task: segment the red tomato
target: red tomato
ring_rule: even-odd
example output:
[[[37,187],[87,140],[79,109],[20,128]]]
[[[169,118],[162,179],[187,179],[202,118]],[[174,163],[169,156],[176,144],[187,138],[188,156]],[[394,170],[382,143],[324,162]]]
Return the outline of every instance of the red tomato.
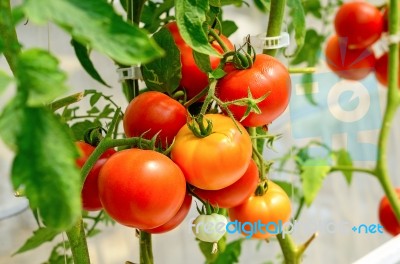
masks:
[[[162,93],[154,91],[144,92],[132,100],[126,109],[123,121],[124,130],[127,137],[138,137],[143,135],[143,138],[150,139],[159,132],[158,138],[164,148],[165,147],[171,144],[175,136],[181,127],[186,124],[187,118],[187,111],[179,102]]]
[[[381,84],[386,87],[388,86],[388,53],[384,53],[383,55],[376,60],[375,67],[375,73],[376,77],[380,84]],[[398,87],[400,87],[400,70],[399,68],[398,77]]]
[[[274,226],[278,228],[279,221],[281,221],[282,225],[289,220],[291,213],[291,205],[289,197],[281,187],[271,181],[268,181],[268,190],[264,195],[260,196],[253,195],[241,204],[228,210],[228,214],[232,222],[236,220],[241,223],[249,222],[252,223],[256,223],[259,221],[264,225],[269,225],[268,229],[263,227],[263,231],[253,234],[253,238],[265,239],[271,237],[274,233],[279,231]],[[246,231],[252,231],[248,228],[245,228]]]
[[[186,178],[187,182],[196,187],[208,190],[216,190],[224,188],[236,182],[245,172],[248,168],[252,153],[252,146],[250,137],[244,127],[238,124],[238,128],[232,119],[226,116],[219,114],[206,114],[204,117],[204,124],[208,118],[212,123],[212,133],[205,137],[200,138],[195,136],[187,125],[183,126],[177,135],[171,150],[171,158],[182,170]]]
[[[104,152],[96,162],[91,170],[88,174],[83,185],[81,194],[82,200],[82,206],[84,210],[91,211],[96,211],[102,209],[102,204],[101,204],[98,192],[98,177],[100,170],[106,161],[110,157],[117,152],[113,149],[109,149]],[[80,168],[84,165],[88,158],[95,149],[96,148],[89,144],[82,141],[74,142],[78,148],[80,152],[80,157],[76,161],[76,163]]]
[[[268,93],[270,94],[264,100],[257,104],[261,111],[261,114],[251,113],[242,121],[242,125],[252,127],[262,126],[270,123],[283,113],[289,102],[291,90],[291,81],[289,73],[285,66],[275,58],[271,56],[263,54],[258,54],[252,67],[244,70],[235,69],[230,63],[225,67],[226,75],[218,81],[216,93],[219,98],[225,102],[245,98],[248,96],[248,89],[250,89],[251,93],[254,98],[258,98],[263,96]],[[246,110],[246,106],[229,105],[229,109],[237,120],[241,120]]]
[[[222,189],[218,190],[206,190],[195,188],[194,193],[202,199],[209,202],[212,206],[223,208],[229,208],[234,207],[240,204],[248,198],[249,198],[256,188],[259,180],[259,174],[257,166],[255,162],[251,160],[248,168],[242,177],[237,181],[231,185]]]
[[[335,35],[328,40],[325,52],[326,60],[329,67],[334,72],[339,76],[345,79],[354,80],[360,80],[364,78],[373,70],[375,63],[375,57],[373,51],[370,49],[348,49],[344,39],[339,38]]]
[[[166,156],[160,153],[151,150],[131,149],[127,149],[119,152],[110,157],[101,169],[99,177],[99,193],[100,199],[105,211],[116,221],[124,225],[141,229],[151,229],[164,224],[176,215],[183,202],[186,192],[186,184],[184,176],[179,167]]]
[[[169,221],[162,225],[156,228],[143,230],[143,231],[154,234],[164,233],[172,230],[181,224],[187,215],[191,207],[192,200],[192,196],[188,194],[186,194],[185,198],[179,210],[176,214],[176,215],[172,217]]]
[[[334,22],[337,35],[343,38],[346,38],[350,49],[364,49],[370,46],[380,38],[383,30],[383,17],[381,12],[373,5],[367,2],[361,1],[354,1],[346,3],[341,6],[336,14]]]
[[[379,218],[380,222],[384,228],[387,232],[394,236],[400,234],[400,221],[398,221],[390,205],[388,198],[385,195],[381,200],[379,206]],[[399,200],[400,198],[400,188],[397,188],[396,191],[398,195]]]
[[[193,51],[191,47],[185,43],[179,32],[179,30],[176,22],[171,22],[166,25],[166,28],[171,32],[175,42],[181,54],[182,74],[182,78],[180,82],[180,86],[186,91],[188,99],[192,98],[203,90],[208,84],[208,78],[207,74],[201,71],[196,64],[193,55]],[[216,69],[220,62],[220,58],[214,56],[210,56],[210,61],[212,69]],[[226,45],[230,51],[235,48],[226,36],[220,35],[220,37]],[[213,41],[211,44],[215,50],[222,54],[223,54],[223,50],[217,42]]]

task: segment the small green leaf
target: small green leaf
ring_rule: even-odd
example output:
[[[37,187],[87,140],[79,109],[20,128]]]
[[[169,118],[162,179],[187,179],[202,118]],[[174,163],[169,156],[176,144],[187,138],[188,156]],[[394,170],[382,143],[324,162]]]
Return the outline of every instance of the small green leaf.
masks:
[[[141,69],[143,77],[148,88],[152,90],[163,92],[167,92],[171,95],[178,87],[180,82],[181,76],[181,68],[180,53],[174,41],[170,32],[165,28],[163,28],[153,35],[154,40],[161,46],[168,51],[164,57],[154,60],[147,64],[142,65]]]
[[[18,81],[18,87],[23,90],[28,92],[28,100],[27,104],[30,106],[39,106],[50,103],[52,101],[60,95],[66,92],[68,89],[65,83],[67,76],[64,72],[59,69],[59,63],[57,59],[45,50],[37,49],[30,49],[21,53],[18,58],[16,72],[16,77]]]
[[[200,53],[194,50],[193,51],[193,56],[196,64],[202,72],[207,73],[212,71],[210,60],[210,58],[208,55]]]
[[[259,10],[264,13],[265,13],[269,12],[270,8],[270,0],[254,0],[254,3],[255,5],[258,9]]]
[[[237,31],[238,27],[234,21],[226,20],[221,22],[222,26],[222,34],[227,37],[231,36],[233,33]]]
[[[69,241],[63,241],[54,246],[54,247],[47,262],[43,263],[44,264],[73,264],[74,262],[72,256],[68,254],[69,249],[70,245]]]
[[[230,264],[239,263],[239,257],[241,253],[241,249],[242,243],[245,239],[239,239],[231,242],[227,244],[225,250],[221,253],[219,254],[217,258],[213,264],[224,264],[228,263]]]
[[[322,185],[324,179],[330,171],[331,167],[327,160],[321,159],[307,159],[301,168],[302,172],[300,176],[302,181],[303,191],[304,196],[306,205],[310,206],[317,195]]]
[[[101,97],[102,94],[101,93],[97,93],[97,92],[93,94],[90,98],[90,104],[92,107],[98,102]]]
[[[352,159],[349,152],[344,149],[340,149],[334,153],[336,156],[336,164],[337,166],[341,166],[352,167],[353,165]],[[346,180],[346,181],[349,185],[351,184],[352,176],[352,171],[350,170],[342,170],[342,172]]]
[[[217,244],[218,246],[218,250],[216,253],[212,253],[213,243],[207,242],[205,242],[198,240],[200,249],[204,256],[207,264],[213,264],[216,260],[219,254],[225,250],[226,246],[226,239],[227,241],[226,235],[219,240]]]
[[[24,190],[32,208],[38,208],[41,217],[47,227],[57,230],[65,230],[73,225],[81,214],[81,183],[79,171],[75,163],[75,159],[78,155],[76,147],[66,125],[60,123],[54,114],[45,108],[39,108],[27,107],[22,110],[22,118],[19,120],[21,129],[17,139],[17,152],[14,160],[12,166],[11,176],[14,189],[20,189]]]
[[[219,68],[218,68],[214,70],[210,73],[209,74],[209,78],[219,79],[225,76],[226,74],[226,73],[223,69]]]
[[[159,29],[160,25],[166,22],[164,15],[168,15],[168,13],[174,6],[174,0],[165,0],[161,3],[159,3],[151,1],[146,1],[141,16],[141,21],[144,25],[143,28],[150,32],[148,33],[153,33]],[[121,2],[126,2],[126,0],[122,0]]]
[[[316,65],[318,62],[321,51],[322,44],[323,44],[326,38],[325,36],[321,35],[316,31],[313,29],[308,29],[305,35],[305,42],[297,54],[291,62],[291,65],[297,65],[301,63],[306,62],[308,67],[312,67]]]
[[[291,23],[289,24],[289,28],[294,29],[295,35],[295,39],[297,46],[297,51],[299,51],[303,45],[304,43],[306,31],[306,26],[305,15],[301,0],[289,0],[287,1],[287,5],[289,8],[289,14],[292,19],[291,18]]]
[[[323,18],[322,17],[321,10],[322,9],[321,2],[320,0],[303,0],[302,2],[304,10],[306,15],[309,13],[310,13],[315,17],[319,19]]]
[[[206,20],[206,15],[209,9],[209,5],[208,0],[175,0],[176,16],[177,24],[181,35],[184,40],[192,49],[197,51],[197,52],[218,57],[222,57],[209,43],[207,34],[204,32],[203,25]]]
[[[318,105],[313,96],[313,89],[314,81],[314,77],[312,73],[306,73],[308,74],[304,74],[301,79],[301,85],[304,90],[304,92],[305,96],[309,103],[310,103],[315,106]]]
[[[112,6],[107,1],[89,0],[59,0],[55,1],[41,0],[26,0],[24,4],[24,10],[30,21],[43,24],[49,20],[53,22],[68,32],[75,40],[108,56],[121,64],[130,65],[148,62],[162,55],[162,50],[151,40],[146,32],[126,22],[113,10]]]
[[[23,246],[20,247],[13,255],[19,254],[36,248],[40,246],[46,242],[49,242],[53,240],[60,232],[53,229],[47,228],[39,228],[39,229],[33,232],[33,236],[32,236],[27,240],[26,241]]]
[[[112,108],[110,104],[109,104],[105,106],[99,115],[99,117],[97,118],[101,119],[107,117],[111,116],[109,115],[113,113],[114,113],[114,109]]]
[[[71,45],[73,46],[76,56],[78,59],[81,65],[88,74],[95,80],[104,85],[108,87],[110,87],[102,78],[95,68],[89,56],[89,50],[85,46],[78,42],[73,39],[71,41]]]
[[[0,136],[5,144],[12,150],[16,151],[17,147],[17,135],[21,133],[22,128],[21,125],[23,117],[23,113],[22,109],[25,104],[25,100],[21,94],[17,94],[17,96],[10,100],[4,108],[0,116]]]
[[[97,120],[93,121],[94,122],[87,120],[84,121],[75,123],[71,126],[72,132],[74,136],[75,141],[82,140],[84,140],[84,136],[88,130],[93,128],[100,127],[101,125],[100,121]]]
[[[209,0],[209,2],[210,6],[221,7],[225,5],[233,5],[239,7],[242,5],[243,1],[244,0]]]
[[[301,196],[301,192],[299,188],[295,186],[291,183],[286,181],[282,181],[276,180],[274,178],[273,182],[280,186],[286,193],[287,195],[293,199],[293,198],[298,201],[300,200]]]
[[[91,109],[87,111],[87,114],[95,114],[100,112],[100,110],[96,107],[92,107]]]
[[[13,78],[9,76],[9,75],[2,71],[0,71],[0,95],[3,93],[8,86],[13,80]]]

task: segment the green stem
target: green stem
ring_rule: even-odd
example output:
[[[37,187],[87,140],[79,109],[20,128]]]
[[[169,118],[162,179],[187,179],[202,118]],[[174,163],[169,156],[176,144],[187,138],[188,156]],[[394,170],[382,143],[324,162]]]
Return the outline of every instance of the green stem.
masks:
[[[374,170],[369,169],[365,168],[349,166],[332,166],[331,168],[331,172],[338,171],[345,171],[360,172],[372,175],[372,176],[376,176],[376,171]]]
[[[0,39],[3,40],[2,44],[4,45],[3,50],[4,55],[8,63],[10,68],[14,75],[16,74],[16,68],[17,56],[21,51],[21,47],[19,43],[15,28],[13,21],[10,2],[9,0],[0,0]]]
[[[217,83],[217,80],[211,80],[211,82],[209,86],[208,92],[201,109],[200,113],[201,115],[205,115],[210,104],[214,96]]]
[[[307,67],[303,68],[290,68],[288,69],[289,73],[294,74],[302,74],[313,73],[317,70],[316,69],[315,67]]]
[[[396,192],[392,184],[390,179],[387,161],[388,160],[387,153],[388,140],[393,120],[400,102],[400,97],[398,89],[399,56],[399,49],[397,43],[391,43],[389,46],[389,62],[388,69],[389,73],[388,80],[388,88],[387,103],[378,142],[378,153],[376,169],[378,179],[386,195],[397,218],[400,222],[400,199],[398,199]],[[389,13],[389,35],[396,35],[399,29],[398,23],[399,21],[399,12],[398,8],[390,8]],[[398,3],[398,0],[390,0],[390,7],[397,7]]]
[[[74,263],[79,264],[90,264],[90,261],[88,249],[83,224],[82,217],[71,229],[66,232],[70,245],[72,254],[74,261]]]
[[[270,15],[267,29],[267,33],[266,36],[269,37],[275,37],[280,35],[281,33],[281,28],[283,20],[286,3],[286,0],[271,0],[270,11]],[[278,50],[274,49],[265,49],[264,48],[263,53],[268,55],[275,56]]]
[[[231,50],[226,46],[226,44],[225,43],[213,29],[210,29],[209,31],[209,35],[213,37],[218,43],[220,45],[224,52],[227,52]]]
[[[311,243],[317,236],[317,233],[314,233],[306,242],[302,244],[297,246],[290,235],[286,233],[284,238],[281,232],[280,234],[277,235],[277,238],[283,253],[285,262],[287,264],[300,264],[302,259],[303,254],[308,247]]]
[[[53,111],[55,111],[61,108],[69,105],[81,101],[84,96],[84,92],[80,92],[75,94],[74,94],[60,99],[53,102],[49,105],[49,108]]]
[[[153,259],[152,246],[152,241],[151,234],[143,231],[140,231],[140,264],[152,264],[154,263]]]

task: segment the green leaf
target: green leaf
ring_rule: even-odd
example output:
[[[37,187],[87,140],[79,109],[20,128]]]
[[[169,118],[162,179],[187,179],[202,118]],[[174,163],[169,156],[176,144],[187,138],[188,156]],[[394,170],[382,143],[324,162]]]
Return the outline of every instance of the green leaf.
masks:
[[[306,62],[308,67],[312,67],[316,65],[317,65],[321,51],[322,44],[323,44],[326,38],[325,36],[321,35],[316,31],[313,29],[308,29],[305,35],[305,42],[297,54],[291,62],[292,65],[297,65],[301,63]]]
[[[302,194],[300,189],[292,184],[292,183],[285,181],[281,181],[273,179],[273,182],[280,186],[286,193],[287,195],[293,199],[294,197],[297,201],[300,200]]]
[[[18,87],[23,90],[28,92],[28,99],[27,104],[30,106],[41,106],[49,103],[59,96],[67,91],[68,89],[65,83],[68,75],[59,69],[59,61],[47,51],[39,49],[30,49],[23,52],[18,56],[16,72],[16,77],[18,81]]]
[[[4,49],[4,44],[3,39],[0,38],[0,55],[3,53]]]
[[[305,15],[301,0],[289,0],[287,1],[287,5],[289,8],[289,15],[291,18],[290,25],[289,23],[289,28],[294,29],[295,35],[295,39],[297,46],[297,51],[299,51],[303,45],[304,43],[306,31],[306,26]]]
[[[336,156],[336,164],[337,166],[341,166],[352,167],[353,165],[352,159],[349,152],[344,149],[340,149],[334,153]],[[342,172],[346,180],[346,181],[349,185],[351,184],[352,176],[352,171],[350,170],[342,170]]]
[[[306,206],[310,206],[318,193],[322,185],[323,180],[329,172],[331,168],[327,160],[323,159],[307,159],[301,168],[302,172],[300,176],[302,181],[303,190]]]
[[[25,0],[24,9],[26,14],[32,22],[40,23],[44,23],[50,20],[68,32],[75,40],[96,50],[105,54],[119,63],[129,65],[148,62],[162,55],[162,50],[150,39],[145,31],[141,30],[136,26],[131,25],[126,22],[113,10],[112,6],[105,1],[91,0],[55,0],[51,1],[45,0]]]
[[[99,117],[97,118],[101,119],[107,117],[111,116],[109,115],[113,113],[114,113],[114,109],[112,108],[110,104],[109,104],[105,106],[99,115]]]
[[[63,241],[54,246],[54,247],[47,262],[43,263],[44,264],[74,264],[73,259],[71,255],[67,254],[69,247],[70,249],[70,245],[69,241]]]
[[[110,87],[102,78],[95,68],[89,56],[89,50],[85,46],[78,42],[73,39],[71,41],[71,45],[73,46],[76,56],[78,59],[81,65],[88,74],[95,80],[108,87]]]
[[[301,85],[304,90],[305,98],[306,96],[307,101],[313,105],[318,105],[313,96],[313,89],[314,81],[314,77],[312,73],[306,73],[308,74],[304,74],[301,79]]]
[[[75,163],[75,159],[78,155],[77,150],[69,133],[67,126],[61,123],[54,114],[45,108],[39,108],[27,107],[22,110],[21,129],[17,139],[17,153],[12,165],[12,169],[11,176],[14,189],[22,189],[26,195],[32,208],[38,208],[41,217],[47,227],[58,230],[65,230],[73,225],[81,214],[81,198],[80,198],[81,186],[80,173]]]
[[[207,242],[199,241],[198,240],[200,249],[204,256],[207,264],[213,264],[216,260],[219,254],[225,250],[226,246],[226,241],[227,239],[225,234],[218,242],[218,250],[216,253],[212,253],[213,243]]]
[[[258,10],[260,10],[260,11],[265,13],[269,12],[270,8],[270,0],[254,0],[254,3]]]
[[[222,56],[209,44],[208,37],[203,28],[203,25],[206,20],[206,15],[208,11],[209,7],[208,0],[175,0],[176,18],[178,27],[181,35],[184,40],[192,49],[197,51],[197,52],[218,57]]]
[[[100,121],[97,120],[93,121],[85,120],[85,121],[74,123],[71,127],[71,128],[75,141],[82,140],[84,140],[84,136],[88,130],[93,128],[100,127],[101,125]]]
[[[92,107],[98,102],[102,95],[101,93],[95,92],[90,98],[90,106],[92,106]]]
[[[321,10],[322,9],[321,2],[320,0],[303,0],[302,2],[304,10],[306,15],[309,13],[310,13],[315,17],[319,19],[323,18],[322,17]]]
[[[210,61],[210,57],[208,55],[200,53],[194,50],[193,51],[193,56],[196,64],[202,72],[207,73],[211,72],[212,70]]]
[[[8,86],[13,80],[13,78],[9,76],[9,75],[2,71],[0,71],[0,95],[3,93]]]
[[[213,264],[224,264],[228,263],[231,264],[235,263],[239,263],[239,257],[241,253],[241,249],[242,243],[245,239],[239,239],[231,242],[226,245],[226,249],[221,253],[219,254],[217,258]]]
[[[143,9],[141,16],[141,22],[145,24],[143,28],[150,32],[148,33],[153,33],[159,29],[160,25],[166,22],[166,18],[162,15],[168,15],[167,12],[169,12],[174,6],[174,0],[165,0],[161,3],[157,3],[152,1],[146,1],[146,3]],[[127,0],[123,0],[120,2],[124,2]]]
[[[33,236],[30,237],[24,244],[24,245],[19,248],[13,255],[19,254],[36,248],[40,246],[46,242],[49,242],[53,240],[60,232],[53,229],[47,228],[43,228],[43,227],[33,232]]]
[[[12,150],[16,151],[17,147],[17,135],[21,133],[22,128],[21,125],[23,117],[23,108],[25,104],[25,100],[21,94],[17,94],[17,96],[10,100],[5,107],[2,112],[0,116],[0,136],[5,144]]]
[[[242,5],[243,1],[244,0],[209,0],[209,2],[210,6],[221,7],[225,5],[234,5],[238,7]]]
[[[143,77],[148,88],[152,90],[163,92],[167,92],[171,95],[178,87],[180,82],[181,76],[181,67],[180,54],[179,50],[176,45],[171,34],[168,29],[163,28],[153,35],[154,40],[161,46],[168,51],[164,57],[155,60],[147,64],[142,65],[141,69]]]
[[[226,20],[221,22],[222,26],[222,34],[227,37],[231,36],[233,33],[237,31],[238,27],[234,21]]]

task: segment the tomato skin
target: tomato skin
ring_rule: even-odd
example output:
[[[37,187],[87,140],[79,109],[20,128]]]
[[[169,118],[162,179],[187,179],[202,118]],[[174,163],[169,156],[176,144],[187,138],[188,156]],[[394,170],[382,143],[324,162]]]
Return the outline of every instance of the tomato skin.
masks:
[[[187,112],[184,106],[177,101],[160,92],[152,91],[145,92],[136,97],[131,101],[126,109],[123,121],[124,130],[127,137],[138,137],[143,135],[143,138],[150,139],[159,132],[158,138],[163,147],[171,144],[175,136],[179,130],[187,122]]]
[[[181,54],[182,74],[182,78],[180,82],[180,86],[186,91],[188,100],[192,98],[202,91],[208,84],[208,79],[207,74],[201,71],[196,64],[193,55],[193,51],[191,47],[186,44],[179,32],[179,30],[176,22],[175,21],[168,23],[165,27],[171,32],[175,42]],[[210,63],[212,69],[216,69],[220,62],[220,58],[214,56],[210,56]],[[229,50],[233,50],[234,46],[233,45],[228,38],[221,34],[220,37],[224,43],[225,43]],[[223,54],[223,50],[219,44],[215,40],[211,44],[213,48],[221,54]]]
[[[240,204],[250,197],[255,190],[259,181],[259,174],[257,166],[255,162],[251,160],[247,169],[243,176],[238,180],[231,185],[219,190],[206,190],[195,188],[193,191],[196,195],[205,201],[207,201],[212,205],[216,207],[223,208],[229,208],[234,207]]]
[[[373,70],[376,60],[373,51],[370,49],[348,49],[344,40],[335,35],[333,35],[328,41],[326,46],[325,53],[327,64],[331,70],[337,74],[340,77],[351,80],[360,80],[366,77]]]
[[[120,151],[108,159],[101,169],[99,177],[99,193],[100,199],[105,211],[116,221],[123,225],[134,227],[140,229],[151,229],[164,224],[172,218],[177,213],[183,202],[186,191],[186,184],[184,176],[178,166],[171,161],[168,157],[162,154],[151,150],[130,149]]]
[[[388,53],[384,53],[383,55],[376,60],[375,67],[375,75],[379,83],[386,87],[388,86]],[[400,71],[399,69],[398,76],[398,87],[400,87]]]
[[[370,46],[379,39],[383,31],[384,22],[382,13],[373,5],[367,2],[361,1],[355,1],[346,3],[341,6],[336,14],[334,21],[335,29],[338,36],[348,39],[348,45],[350,49],[364,49]]]
[[[229,209],[228,212],[231,221],[237,221],[241,223],[249,222],[254,224],[260,220],[262,224],[267,224],[271,222],[278,224],[278,221],[282,221],[282,225],[289,220],[291,213],[291,206],[290,199],[282,188],[270,180],[268,183],[268,191],[262,196],[257,196],[253,195],[240,205]],[[265,239],[274,235],[265,231],[263,235],[260,231],[252,235],[254,238]]]
[[[400,223],[397,219],[390,205],[388,198],[385,195],[381,200],[379,206],[378,213],[380,222],[386,231],[390,234],[394,236],[400,234]],[[397,188],[396,190],[399,200],[400,198],[400,188]]]
[[[103,208],[99,198],[98,189],[98,177],[100,170],[108,158],[117,152],[113,149],[109,149],[104,152],[96,162],[93,167],[88,174],[83,185],[81,193],[82,202],[82,206],[84,210],[91,211],[97,211]],[[81,168],[95,149],[96,148],[89,144],[82,141],[74,142],[80,153],[80,157],[76,159],[77,166]]]
[[[270,123],[283,113],[289,103],[291,88],[291,81],[289,73],[285,66],[278,60],[271,56],[263,54],[257,54],[254,64],[251,68],[243,70],[236,69],[231,65],[228,64],[224,69],[227,73],[223,78],[218,81],[216,89],[216,94],[221,100],[225,102],[248,97],[248,89],[250,89],[251,93],[254,98],[259,98],[269,93],[268,97],[261,102],[257,104],[261,111],[261,114],[251,113],[241,123],[243,126],[254,127],[266,125]],[[229,109],[237,120],[241,120],[246,110],[246,106],[229,105]]]
[[[177,213],[169,220],[164,224],[155,228],[151,229],[146,229],[142,231],[144,231],[153,234],[158,234],[167,232],[172,230],[181,224],[187,215],[190,210],[192,201],[192,196],[187,193],[183,202]]]
[[[244,174],[247,169],[251,159],[252,151],[251,139],[244,127],[239,124],[241,132],[237,129],[234,123],[230,118],[220,114],[205,114],[204,121],[208,119],[212,121],[213,125],[212,133],[208,136],[203,138],[199,138],[194,135],[187,125],[181,128],[177,135],[171,151],[171,158],[182,170],[188,183],[199,188],[209,190],[216,190],[224,188],[234,183]]]

